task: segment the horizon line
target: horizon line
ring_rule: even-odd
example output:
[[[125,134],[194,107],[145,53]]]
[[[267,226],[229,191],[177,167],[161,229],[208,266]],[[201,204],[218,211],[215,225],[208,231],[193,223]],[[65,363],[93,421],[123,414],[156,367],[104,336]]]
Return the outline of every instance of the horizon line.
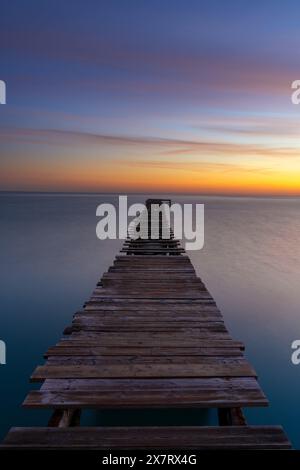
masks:
[[[77,190],[69,191],[41,190],[0,190],[0,194],[43,194],[56,195],[60,194],[65,195],[70,195],[74,194],[83,195],[141,195],[163,195],[186,196],[216,197],[257,198],[300,198],[300,194],[288,194],[276,193],[272,194],[260,193],[252,194],[254,193],[236,193],[232,194],[224,193],[207,193],[191,192],[187,193],[183,192],[169,192],[163,191],[159,192],[152,192],[144,191],[146,192],[118,191],[75,191]]]

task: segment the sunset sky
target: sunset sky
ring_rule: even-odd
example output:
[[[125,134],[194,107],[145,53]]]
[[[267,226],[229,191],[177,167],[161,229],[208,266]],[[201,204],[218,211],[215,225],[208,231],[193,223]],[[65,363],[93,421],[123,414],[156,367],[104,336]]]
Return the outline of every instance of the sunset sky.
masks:
[[[0,78],[7,84],[7,105],[0,105],[0,189],[34,191],[146,192],[174,192],[211,194],[300,195],[300,107],[291,103],[291,83],[300,77],[299,45],[300,41],[300,2],[273,0],[150,0],[102,0],[71,1],[3,0],[1,4],[0,31]]]

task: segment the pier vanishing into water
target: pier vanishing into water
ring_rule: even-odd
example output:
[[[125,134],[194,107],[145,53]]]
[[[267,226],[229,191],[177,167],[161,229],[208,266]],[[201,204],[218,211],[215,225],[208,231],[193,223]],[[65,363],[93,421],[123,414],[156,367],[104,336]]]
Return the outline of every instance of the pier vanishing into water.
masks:
[[[241,408],[267,406],[268,402],[257,381],[256,373],[243,355],[244,344],[231,338],[216,303],[195,271],[193,265],[171,230],[169,239],[132,240],[129,236],[114,263],[104,275],[82,310],[74,315],[72,325],[65,330],[62,339],[45,353],[46,363],[35,368],[30,381],[42,383],[40,389],[31,391],[22,405],[30,409],[50,409],[52,413],[47,427],[11,428],[1,448],[12,449],[168,449],[192,449],[203,450],[226,449],[290,449],[290,443],[280,426],[248,426]],[[80,426],[81,411],[88,409],[106,410],[131,409],[218,409],[219,426],[150,426],[86,427]],[[148,216],[152,202],[158,204],[162,200],[147,200]]]

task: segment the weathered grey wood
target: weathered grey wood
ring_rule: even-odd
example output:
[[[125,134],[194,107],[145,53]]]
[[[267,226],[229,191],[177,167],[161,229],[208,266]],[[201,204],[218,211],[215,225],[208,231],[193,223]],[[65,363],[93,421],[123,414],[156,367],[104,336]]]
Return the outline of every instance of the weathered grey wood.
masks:
[[[120,251],[122,252],[126,252],[127,254],[142,253],[148,254],[151,253],[156,253],[160,254],[163,253],[168,254],[170,253],[174,254],[178,254],[178,255],[185,252],[185,250],[181,248],[172,248],[174,247],[167,248],[163,248],[163,247],[159,248],[153,247],[153,248],[144,246],[146,247],[140,247],[134,248],[136,247],[130,248],[131,247],[121,249]]]
[[[171,292],[167,289],[144,289],[138,290],[137,288],[132,290],[128,294],[128,289],[100,288],[96,288],[92,295],[90,299],[92,301],[98,301],[102,299],[112,299],[114,302],[118,299],[148,299],[150,300],[155,298],[162,299],[175,299],[173,300],[182,299],[187,299],[191,300],[194,299],[209,300],[213,300],[211,296],[206,291],[202,291],[198,289],[180,290],[175,290]]]
[[[91,356],[101,357],[103,358],[116,356],[121,358],[124,356],[132,356],[137,358],[141,358],[169,356],[173,358],[186,356],[190,357],[207,356],[217,356],[221,357],[242,356],[242,352],[240,348],[183,348],[175,348],[159,347],[155,348],[147,347],[136,348],[132,347],[95,347],[97,346],[92,347],[85,345],[86,346],[73,347],[75,346],[67,347],[55,346],[48,349],[44,356],[46,358],[50,356],[78,356],[82,357]]]
[[[247,450],[270,449],[290,449],[291,446],[281,426],[229,426],[225,428],[221,427],[177,427],[96,427],[92,428],[88,427],[59,429],[51,428],[12,428],[4,441],[3,448],[50,449],[90,449],[99,450],[104,449],[108,450],[121,449],[190,449],[201,450],[224,449],[243,449]]]
[[[73,353],[72,355],[55,355],[48,357],[46,365],[92,365],[96,366],[103,365],[110,365],[123,364],[127,365],[138,364],[174,364],[178,365],[183,364],[211,364],[219,362],[219,363],[223,362],[235,364],[232,360],[242,356],[224,356],[220,355],[211,356],[207,354],[200,356],[166,356],[144,356],[140,355],[132,356],[121,355],[119,356],[107,356],[102,355],[98,356],[92,355],[87,356]]]
[[[116,364],[107,365],[103,364],[98,366],[76,365],[50,365],[38,366],[33,373],[31,377],[31,382],[42,381],[48,378],[104,378],[108,377],[119,378],[127,378],[174,377],[246,377],[257,376],[252,367],[245,361],[241,361],[237,359],[233,362],[216,360],[213,362],[205,361],[201,364],[157,364],[153,363],[145,364],[130,364],[114,365]]]
[[[206,297],[194,298],[176,298],[172,297],[168,298],[149,296],[144,298],[140,297],[132,297],[130,296],[126,297],[122,296],[108,297],[103,296],[103,298],[99,296],[86,302],[85,306],[93,305],[97,309],[101,308],[101,306],[111,306],[111,308],[119,307],[131,309],[132,308],[148,308],[155,306],[161,308],[167,308],[169,309],[173,307],[182,308],[186,310],[192,310],[196,307],[217,306],[213,298]]]
[[[91,313],[103,314],[120,313],[128,314],[151,315],[161,316],[159,315],[170,315],[179,316],[188,314],[193,315],[197,314],[202,315],[216,313],[221,317],[222,316],[215,302],[210,300],[198,300],[189,302],[179,299],[177,301],[167,300],[160,301],[157,299],[149,299],[121,300],[117,299],[117,301],[113,302],[109,300],[105,300],[93,302],[89,305],[89,301],[85,304],[91,308],[84,307],[76,313],[92,314]],[[88,310],[93,310],[93,312],[87,311]]]
[[[193,322],[192,324],[189,322],[175,322],[169,326],[165,323],[150,323],[146,324],[138,323],[134,326],[134,322],[128,322],[112,324],[103,324],[103,322],[81,321],[74,321],[72,325],[72,331],[91,331],[108,332],[110,331],[115,333],[124,331],[129,332],[172,332],[194,334],[198,332],[209,331],[215,332],[219,331],[223,332],[227,331],[224,324],[216,322],[209,322],[203,323]]]
[[[189,256],[183,254],[177,257],[168,257],[160,255],[156,255],[154,258],[152,255],[136,255],[133,257],[129,257],[125,255],[117,255],[115,258],[114,265],[119,264],[117,263],[141,264],[144,266],[151,264],[163,265],[168,264],[178,265],[179,264],[186,264],[192,266]]]
[[[28,394],[23,404],[25,408],[90,408],[103,409],[112,408],[116,409],[120,408],[193,408],[267,406],[268,402],[254,377],[246,377],[244,378],[212,378],[132,379],[48,379],[43,383],[40,391],[33,391]]]
[[[108,334],[97,332],[82,332],[81,331],[72,333],[72,335],[63,337],[60,343],[69,342],[69,345],[77,343],[77,345],[98,346],[131,347],[157,347],[161,346],[174,348],[179,346],[179,340],[181,347],[195,347],[204,346],[215,340],[226,341],[230,342],[230,338],[228,334],[224,333],[203,333],[192,337],[175,334],[170,337],[166,334],[163,337],[163,333],[157,334],[152,332],[147,335],[145,332],[140,332],[138,336],[131,333],[128,337],[128,331],[116,336],[112,331]],[[232,347],[229,343],[227,347]],[[101,338],[98,337],[102,334]]]
[[[138,277],[136,271],[129,270],[125,272],[120,271],[104,273],[101,279],[101,282],[106,281],[126,282],[128,284],[132,282],[138,282],[139,284],[143,284],[147,282],[156,282],[154,283],[162,282],[169,285],[176,282],[181,282],[185,284],[192,282],[197,284],[201,282],[193,273],[189,273],[183,272],[181,274],[174,271],[169,272],[167,277],[165,271],[160,271],[155,274],[148,272],[142,272]]]
[[[182,274],[187,273],[185,274],[191,275],[195,273],[194,268],[190,267],[191,266],[185,267],[178,267],[153,265],[146,267],[141,265],[136,267],[136,265],[132,266],[127,265],[123,267],[117,266],[110,267],[108,272],[128,273],[136,273],[137,276],[143,274],[141,275],[152,274],[150,275],[159,274],[172,274],[170,275],[178,274]]]
[[[223,320],[218,311],[214,312],[194,313],[183,314],[179,313],[169,312],[158,314],[151,312],[146,313],[142,315],[138,312],[129,312],[128,314],[121,312],[103,313],[99,312],[95,316],[94,312],[84,311],[84,313],[74,315],[73,319],[73,323],[93,324],[110,325],[131,325],[138,324],[151,326],[160,323],[162,327],[165,324],[172,327],[174,324],[178,326],[188,326],[193,327],[198,325],[200,326],[225,325]]]
[[[148,346],[145,342],[135,345],[126,343],[122,344],[117,341],[109,341],[109,339],[105,342],[112,343],[105,345],[103,341],[99,343],[98,335],[94,336],[91,338],[87,338],[86,335],[80,336],[73,335],[71,336],[62,338],[58,345],[61,347],[100,347],[131,348],[158,348],[162,347],[176,349],[180,352],[184,347],[184,349],[201,347],[206,348],[224,347],[225,348],[235,348],[243,349],[244,347],[243,343],[229,339],[201,339],[201,343],[197,338],[194,345],[190,340],[187,344],[179,343],[178,341],[172,342],[170,340],[171,345],[167,345],[165,341],[163,345],[159,340],[156,345],[150,340]],[[134,342],[138,343],[138,339]]]
[[[197,291],[200,290],[206,290],[204,285],[198,279],[183,281],[184,280],[175,281],[171,279],[165,280],[148,280],[150,279],[142,280],[138,280],[130,279],[126,280],[122,279],[109,279],[105,278],[97,284],[98,287],[102,286],[106,288],[118,288],[121,292],[123,288],[127,290],[133,288],[133,290],[138,288],[142,290],[153,290],[157,289],[164,290],[169,290],[176,289],[184,290],[184,288],[188,289],[188,290],[192,288]]]
[[[201,335],[205,332],[227,332],[224,324],[212,322],[198,325],[197,323],[192,324],[181,325],[177,323],[171,326],[166,325],[152,324],[145,325],[141,324],[135,324],[128,325],[120,323],[117,323],[113,325],[105,325],[94,322],[81,322],[77,321],[72,323],[72,330],[69,334],[76,331],[83,332],[97,332],[102,333],[111,332],[115,334],[117,333],[130,332],[136,333],[140,332],[157,333],[159,332],[164,333],[178,333],[193,336]]]

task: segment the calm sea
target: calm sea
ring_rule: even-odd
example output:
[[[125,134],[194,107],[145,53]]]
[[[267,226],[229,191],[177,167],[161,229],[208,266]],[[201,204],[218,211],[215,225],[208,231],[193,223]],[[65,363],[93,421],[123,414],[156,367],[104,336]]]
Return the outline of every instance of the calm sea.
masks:
[[[270,401],[270,407],[246,411],[248,422],[255,424],[282,424],[296,448],[300,448],[299,424],[300,420],[300,366],[291,365],[291,341],[300,338],[300,199],[195,197],[175,197],[171,200],[179,202],[196,202],[205,204],[205,245],[203,250],[189,253],[198,272],[222,310],[227,326],[235,339],[242,340],[246,346],[246,355],[258,373],[260,383]],[[7,365],[0,367],[0,438],[4,435],[11,425],[42,425],[47,423],[49,412],[22,409],[20,405],[29,390],[38,387],[27,380],[36,365],[43,363],[43,352],[58,341],[65,326],[69,325],[73,314],[89,296],[101,274],[108,268],[121,245],[119,241],[99,241],[95,235],[97,205],[103,202],[115,202],[117,197],[109,195],[17,194],[3,192],[0,196],[1,212],[0,224],[1,244],[0,273],[0,292],[1,304],[0,337],[7,345]],[[134,412],[89,412],[82,418],[85,424],[138,424],[144,422],[151,424],[192,424],[215,423],[214,413],[178,411],[162,411],[155,413],[141,410]],[[130,202],[143,202],[147,196],[131,196]]]

